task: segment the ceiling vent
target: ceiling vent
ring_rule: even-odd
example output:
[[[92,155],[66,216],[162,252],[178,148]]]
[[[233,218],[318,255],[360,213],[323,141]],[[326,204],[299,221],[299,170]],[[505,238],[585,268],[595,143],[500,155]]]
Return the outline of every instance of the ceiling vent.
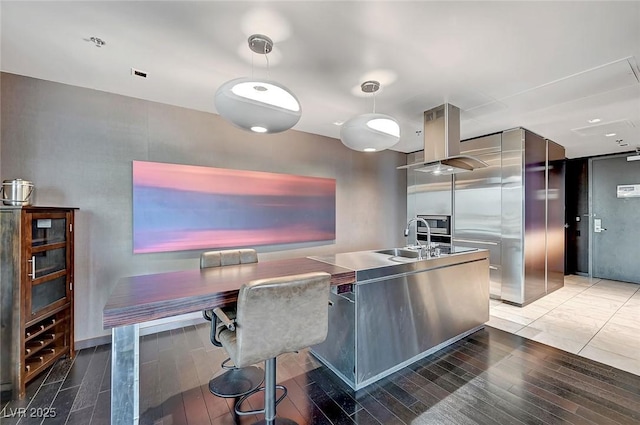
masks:
[[[134,76],[147,79],[148,74],[147,72],[139,70],[140,69],[131,68],[131,75]]]
[[[571,130],[581,136],[587,137],[596,136],[601,136],[613,133],[622,134],[623,132],[635,127],[635,125],[629,120],[620,120],[602,123],[596,125],[592,125],[584,127],[576,128]]]

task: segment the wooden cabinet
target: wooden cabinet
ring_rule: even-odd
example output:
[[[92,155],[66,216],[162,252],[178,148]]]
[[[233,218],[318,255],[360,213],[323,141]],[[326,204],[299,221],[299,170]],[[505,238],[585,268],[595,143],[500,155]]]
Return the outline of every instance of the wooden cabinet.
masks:
[[[0,259],[2,339],[0,373],[3,398],[7,398],[9,391],[14,398],[25,396],[25,385],[64,355],[74,357],[73,278],[73,240],[74,208],[34,207],[1,207],[0,212]]]

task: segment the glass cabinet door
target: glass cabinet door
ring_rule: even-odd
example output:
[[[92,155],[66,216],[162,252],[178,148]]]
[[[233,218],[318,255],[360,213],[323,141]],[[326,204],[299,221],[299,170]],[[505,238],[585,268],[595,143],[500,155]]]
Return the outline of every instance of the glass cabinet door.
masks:
[[[66,227],[67,220],[65,216],[60,218],[32,218],[31,223],[31,235],[32,247],[56,243],[65,242],[67,237],[67,225]]]
[[[70,258],[68,246],[69,232],[70,231],[66,213],[29,213],[26,218],[29,223],[26,227],[30,241],[27,254],[27,265],[28,293],[27,306],[32,318],[55,309],[65,304],[69,296],[70,284],[69,264]]]

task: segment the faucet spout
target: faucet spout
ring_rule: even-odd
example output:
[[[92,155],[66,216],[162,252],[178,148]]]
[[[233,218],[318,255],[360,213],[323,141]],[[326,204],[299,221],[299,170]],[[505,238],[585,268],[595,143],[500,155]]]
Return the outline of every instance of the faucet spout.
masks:
[[[427,243],[426,248],[420,241],[418,237],[417,224],[416,225],[416,245],[420,247],[419,254],[419,259],[422,259],[423,249],[428,254],[431,248],[431,231],[430,227],[428,223],[425,219],[421,218],[411,218],[408,222],[406,227],[404,231],[404,236],[408,237],[409,233],[409,229],[412,223],[420,221],[426,227],[427,231]]]

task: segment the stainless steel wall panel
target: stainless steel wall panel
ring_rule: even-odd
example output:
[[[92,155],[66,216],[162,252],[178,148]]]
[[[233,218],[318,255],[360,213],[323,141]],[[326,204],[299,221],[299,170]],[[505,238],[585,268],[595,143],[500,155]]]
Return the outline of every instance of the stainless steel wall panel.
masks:
[[[501,156],[502,142],[502,134],[499,133],[465,141],[461,143],[462,154],[474,156],[487,163],[488,167],[465,173],[461,173],[454,176],[454,225],[453,236],[457,245],[488,249],[490,253],[490,293],[493,298],[501,298],[501,226],[502,160]]]
[[[501,298],[506,301],[517,303],[524,303],[523,287],[524,283],[523,246],[524,202],[524,183],[523,179],[524,159],[524,130],[519,128],[503,132],[502,138],[502,189],[501,206],[502,220],[501,224],[502,234],[501,254],[502,268],[502,283]]]
[[[429,173],[407,170],[407,180],[408,184],[407,191],[407,220],[420,214],[437,215],[452,215],[452,176],[436,176]]]
[[[463,154],[473,155],[489,164],[487,168],[482,168],[469,172],[457,174],[454,178],[454,229],[453,236],[457,238],[499,242],[501,237],[501,186],[502,182],[501,163],[501,133],[462,142]]]
[[[454,238],[453,242],[455,246],[476,248],[481,249],[486,249],[489,251],[490,271],[490,297],[496,299],[501,299],[502,287],[502,265],[501,260],[502,250],[500,242],[471,240]]]
[[[470,139],[468,139],[461,141],[461,154],[476,157],[482,155],[500,152],[502,147],[502,132],[500,132]]]
[[[565,148],[552,141],[548,141],[548,176],[547,201],[547,293],[558,289],[564,285],[565,229],[564,225],[565,219]]]
[[[501,241],[484,241],[467,239],[457,238],[453,238],[454,246],[464,247],[468,247],[480,249],[485,249],[489,251],[490,264],[497,265],[501,265],[501,254],[502,256]]]
[[[546,139],[525,130],[524,163],[524,200],[525,204],[524,217],[524,267],[525,279],[523,303],[536,299],[545,294],[546,290],[546,163]]]

